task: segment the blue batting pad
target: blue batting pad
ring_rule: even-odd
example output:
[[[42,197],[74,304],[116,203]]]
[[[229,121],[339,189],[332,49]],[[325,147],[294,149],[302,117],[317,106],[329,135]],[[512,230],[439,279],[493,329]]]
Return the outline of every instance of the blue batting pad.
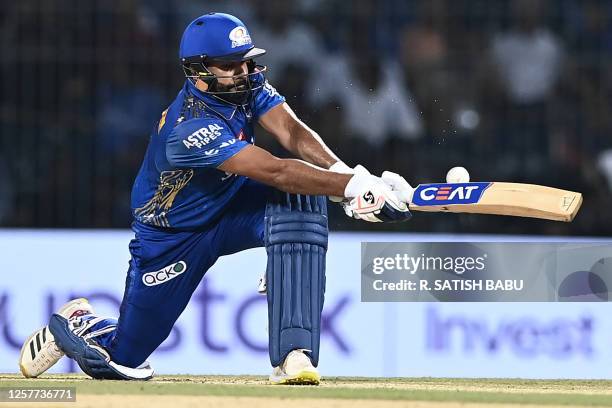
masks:
[[[265,226],[265,244],[268,256],[267,269],[267,292],[269,323],[269,352],[272,365],[279,366],[284,360],[289,352],[295,349],[308,349],[314,367],[318,364],[321,313],[324,301],[325,281],[325,261],[328,239],[328,227],[326,197],[320,196],[295,195],[277,192],[266,207]]]

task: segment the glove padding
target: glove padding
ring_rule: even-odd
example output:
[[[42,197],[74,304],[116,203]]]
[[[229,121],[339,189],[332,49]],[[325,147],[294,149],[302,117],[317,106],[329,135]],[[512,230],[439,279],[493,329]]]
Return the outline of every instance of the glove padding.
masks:
[[[350,217],[370,222],[400,222],[409,220],[411,216],[408,206],[397,197],[396,193],[391,190],[382,180],[374,176],[370,176],[374,182],[365,190],[350,201],[342,204],[346,214]]]
[[[411,204],[414,192],[414,188],[401,176],[399,174],[387,171],[384,171],[381,176],[381,179],[395,192],[399,199],[401,201],[407,204]]]

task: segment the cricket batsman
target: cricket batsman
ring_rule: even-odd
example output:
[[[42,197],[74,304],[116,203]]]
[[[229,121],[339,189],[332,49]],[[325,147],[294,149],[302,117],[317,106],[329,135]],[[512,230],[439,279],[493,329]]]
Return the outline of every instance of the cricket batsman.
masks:
[[[370,222],[396,222],[410,219],[408,205],[413,189],[401,176],[387,171],[379,178],[360,166],[351,169],[334,155],[317,134],[298,119],[281,95],[265,79],[265,68],[254,61],[266,52],[254,46],[248,30],[238,18],[224,13],[211,13],[199,17],[189,24],[182,37],[179,54],[186,81],[176,98],[162,114],[152,133],[144,159],[132,189],[133,230],[135,235],[129,246],[131,257],[118,319],[98,316],[86,299],[75,299],[53,314],[47,326],[35,332],[23,344],[19,365],[25,377],[36,377],[54,365],[64,354],[75,360],[85,373],[96,379],[146,380],[153,376],[154,371],[146,359],[167,337],[206,272],[218,258],[251,248],[265,246],[268,258],[265,278],[269,325],[269,357],[273,368],[270,381],[277,384],[319,384],[318,366],[321,321],[325,284],[325,261],[328,239],[326,196],[342,204],[348,216]],[[297,159],[281,159],[254,145],[254,126],[256,122],[268,131]]]

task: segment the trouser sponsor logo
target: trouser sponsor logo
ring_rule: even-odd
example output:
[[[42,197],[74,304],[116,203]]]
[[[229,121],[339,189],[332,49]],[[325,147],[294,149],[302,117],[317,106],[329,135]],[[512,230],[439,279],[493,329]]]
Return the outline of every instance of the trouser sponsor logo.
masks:
[[[154,286],[162,284],[178,276],[186,271],[187,267],[185,261],[180,261],[165,267],[160,270],[152,272],[145,273],[142,277],[143,283],[147,286]]]

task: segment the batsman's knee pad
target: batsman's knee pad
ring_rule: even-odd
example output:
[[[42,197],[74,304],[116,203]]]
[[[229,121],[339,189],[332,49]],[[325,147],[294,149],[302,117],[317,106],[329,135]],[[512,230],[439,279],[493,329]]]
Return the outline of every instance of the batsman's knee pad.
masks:
[[[324,299],[325,281],[325,261],[328,239],[328,227],[326,197],[318,196],[297,195],[275,192],[266,207],[265,226],[265,244],[268,256],[267,265],[267,291],[269,326],[269,352],[272,365],[279,366],[291,350],[298,349],[309,349],[313,366],[318,364],[321,313]]]
[[[132,380],[149,380],[153,375],[153,369],[145,362],[140,367],[134,368],[122,366],[113,362],[108,353],[96,339],[116,329],[116,320],[98,317],[90,315],[69,320],[57,314],[53,314],[48,326],[55,339],[56,344],[66,355],[75,360],[81,369],[92,378],[99,379]]]

